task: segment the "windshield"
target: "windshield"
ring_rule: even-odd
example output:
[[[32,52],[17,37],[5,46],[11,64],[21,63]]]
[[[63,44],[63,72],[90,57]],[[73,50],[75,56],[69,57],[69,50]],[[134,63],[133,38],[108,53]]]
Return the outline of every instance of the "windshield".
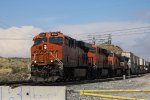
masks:
[[[113,53],[111,53],[110,52],[109,57],[113,57]]]
[[[96,53],[96,49],[95,48],[91,48],[90,47],[89,52]]]
[[[48,41],[47,40],[46,38],[38,38],[36,39],[35,40],[35,45]]]
[[[59,37],[51,37],[49,40],[49,42],[54,44],[61,45],[63,44],[63,38]]]

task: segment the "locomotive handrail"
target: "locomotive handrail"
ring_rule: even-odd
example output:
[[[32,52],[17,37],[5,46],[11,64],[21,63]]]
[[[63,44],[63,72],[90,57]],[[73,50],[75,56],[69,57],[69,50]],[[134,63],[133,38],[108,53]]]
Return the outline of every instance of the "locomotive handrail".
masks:
[[[35,52],[34,55],[33,59],[35,60],[36,54]]]
[[[95,66],[92,67],[97,68],[97,65],[96,64],[92,64]]]
[[[63,62],[53,55],[52,52],[50,52],[51,56],[55,58],[62,66],[63,64]]]

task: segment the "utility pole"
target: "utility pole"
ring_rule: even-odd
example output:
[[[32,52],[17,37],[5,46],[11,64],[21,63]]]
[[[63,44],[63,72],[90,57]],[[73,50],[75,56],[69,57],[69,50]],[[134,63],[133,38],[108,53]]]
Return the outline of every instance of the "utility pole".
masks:
[[[111,34],[108,34],[108,44],[111,44],[112,38]]]

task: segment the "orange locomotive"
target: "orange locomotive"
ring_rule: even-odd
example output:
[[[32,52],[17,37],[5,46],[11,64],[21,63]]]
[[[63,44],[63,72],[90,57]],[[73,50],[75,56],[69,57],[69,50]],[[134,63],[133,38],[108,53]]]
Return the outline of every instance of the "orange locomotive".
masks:
[[[110,72],[111,76],[119,76],[125,74],[127,74],[128,67],[127,62],[128,62],[128,58],[124,57],[125,56],[118,55],[112,52],[110,52],[108,58],[108,63],[111,68],[111,74]]]
[[[66,36],[59,32],[49,32],[45,33],[41,33],[33,38],[34,44],[31,49],[31,58],[32,62],[31,67],[31,75],[33,80],[44,81],[55,81],[59,79],[71,79],[79,77],[86,77],[89,68],[88,63],[88,58],[87,53],[89,49],[90,45],[81,41],[78,41],[70,37]]]
[[[110,69],[108,65],[108,61],[107,57],[108,59],[108,54],[107,50],[101,48],[96,46],[97,45],[92,45],[92,46],[89,50],[88,54],[89,60],[89,66],[90,64],[93,68],[92,69],[92,77],[97,78],[101,77],[102,76],[108,76],[109,74],[109,69]]]

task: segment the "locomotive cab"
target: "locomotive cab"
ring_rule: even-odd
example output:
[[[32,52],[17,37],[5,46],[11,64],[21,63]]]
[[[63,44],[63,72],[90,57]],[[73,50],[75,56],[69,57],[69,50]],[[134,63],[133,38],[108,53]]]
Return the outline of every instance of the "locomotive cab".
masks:
[[[32,62],[31,67],[31,76],[37,76],[42,78],[40,79],[54,80],[59,77],[52,77],[49,79],[50,76],[57,76],[61,77],[62,75],[63,66],[62,59],[62,48],[64,41],[63,43],[64,38],[63,34],[59,32],[50,32],[46,33],[41,33],[33,38],[34,43],[31,49],[31,58]],[[52,69],[54,70],[51,70]]]

